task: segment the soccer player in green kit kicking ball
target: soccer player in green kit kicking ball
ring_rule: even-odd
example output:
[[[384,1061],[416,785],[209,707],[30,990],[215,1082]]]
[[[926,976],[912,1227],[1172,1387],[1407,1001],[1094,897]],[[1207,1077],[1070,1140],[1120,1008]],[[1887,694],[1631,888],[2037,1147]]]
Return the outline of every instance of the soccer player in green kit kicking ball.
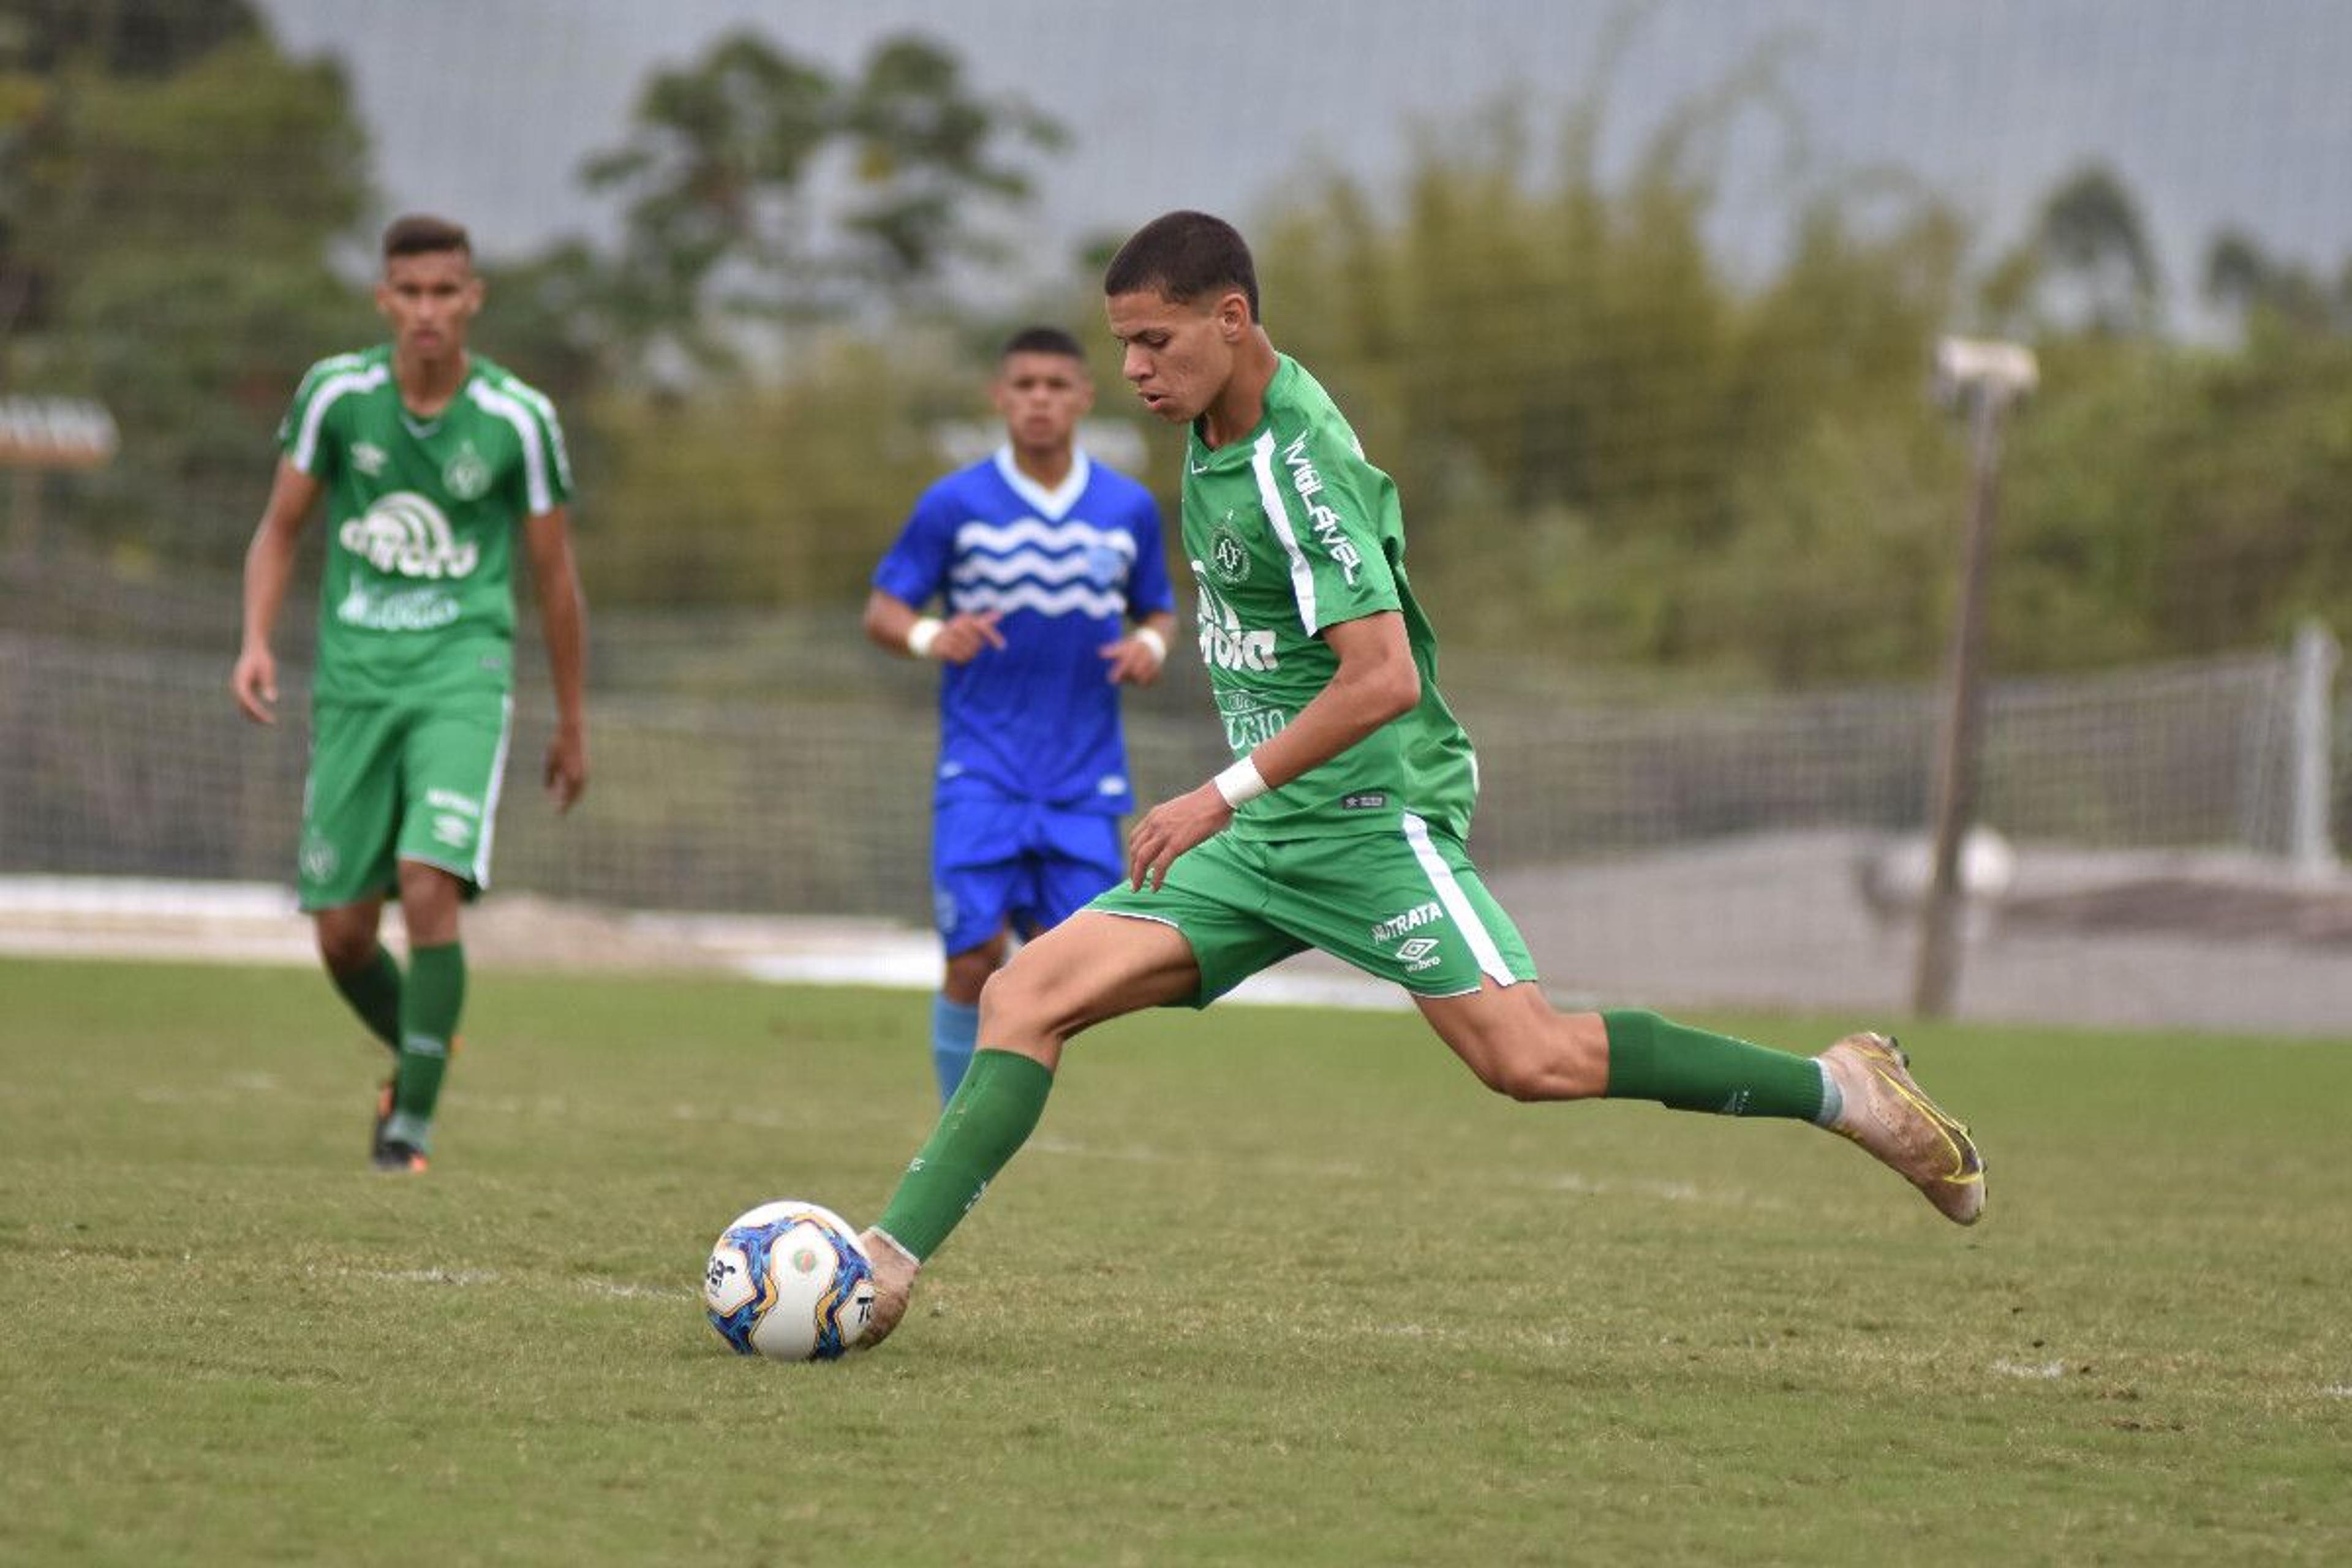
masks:
[[[1125,348],[1123,373],[1155,416],[1191,426],[1181,498],[1182,550],[1197,582],[1199,644],[1236,761],[1216,777],[1145,814],[1129,835],[1128,879],[1023,950],[983,989],[976,1054],[963,1083],[865,1239],[878,1291],[865,1342],[886,1338],[904,1315],[917,1273],[1035,1126],[1069,1039],[1089,1026],[1151,1005],[1204,1005],[1261,969],[1311,946],[1403,986],[1437,1035],[1488,1088],[1521,1100],[1637,1098],[1684,1110],[1809,1121],[1845,1135],[1914,1184],[1947,1218],[1971,1225],[1984,1204],[1984,1163],[1966,1128],[1927,1100],[1890,1039],[1857,1032],[1809,1058],[1701,1030],[1643,1011],[1559,1013],[1545,997],[1519,933],[1486,889],[1464,847],[1477,786],[1473,747],[1435,686],[1435,637],[1408,584],[1399,497],[1320,385],[1261,328],[1253,258],[1232,226],[1202,213],[1174,212],[1146,225],[1113,258],[1104,282],[1110,331]]]
[[[330,516],[297,885],[331,981],[397,1060],[377,1104],[371,1160],[383,1172],[421,1173],[466,991],[459,909],[488,884],[493,827],[512,721],[512,542],[519,530],[530,556],[558,710],[544,779],[558,809],[567,811],[585,789],[584,618],[568,528],[569,468],[555,409],[542,395],[467,347],[467,331],[485,297],[464,228],[436,218],[409,216],[386,229],[376,304],[394,330],[392,343],[320,361],[306,374],[278,435],[283,454],[245,563],[242,648],[232,676],[232,693],[249,719],[274,723],[278,691],[270,638],[288,588],[302,529],[323,498]],[[405,975],[378,939],[386,897],[398,897],[411,951]]]

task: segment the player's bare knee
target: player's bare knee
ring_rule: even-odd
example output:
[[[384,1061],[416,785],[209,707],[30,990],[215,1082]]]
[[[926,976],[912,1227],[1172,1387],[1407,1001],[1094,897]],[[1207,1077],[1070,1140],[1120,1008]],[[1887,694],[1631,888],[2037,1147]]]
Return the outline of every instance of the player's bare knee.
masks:
[[[352,921],[321,921],[318,923],[316,931],[319,952],[326,968],[340,973],[349,973],[362,968],[372,961],[380,942],[373,927]]]
[[[953,955],[947,960],[942,991],[950,1000],[964,1005],[973,1005],[979,1002],[987,981],[1003,965],[1004,954],[1002,942],[987,945]]]
[[[989,973],[980,991],[981,1041],[989,1045],[1045,1037],[1062,1039],[1068,1032],[1056,1016],[1049,987],[1031,964],[1024,964],[1017,955],[1013,962]]]
[[[1488,1088],[1518,1102],[1528,1103],[1561,1098],[1559,1079],[1540,1061],[1509,1056],[1486,1063],[1477,1074]]]

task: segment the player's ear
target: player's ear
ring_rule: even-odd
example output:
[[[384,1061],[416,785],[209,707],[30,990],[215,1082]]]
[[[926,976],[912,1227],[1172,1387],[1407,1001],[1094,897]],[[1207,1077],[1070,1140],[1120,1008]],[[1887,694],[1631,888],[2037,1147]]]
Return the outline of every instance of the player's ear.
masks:
[[[1240,289],[1230,289],[1219,298],[1214,311],[1220,334],[1228,342],[1237,342],[1252,324],[1250,309],[1246,296]]]

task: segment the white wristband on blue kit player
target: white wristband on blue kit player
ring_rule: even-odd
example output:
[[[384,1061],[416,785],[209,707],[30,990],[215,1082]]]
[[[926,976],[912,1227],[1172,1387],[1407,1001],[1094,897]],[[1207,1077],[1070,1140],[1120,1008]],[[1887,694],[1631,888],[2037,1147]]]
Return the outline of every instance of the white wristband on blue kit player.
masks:
[[[937,617],[921,616],[910,626],[906,637],[906,646],[910,654],[917,658],[930,658],[933,645],[943,628],[943,622]]]
[[[1167,645],[1163,636],[1154,627],[1147,626],[1137,628],[1133,635],[1134,640],[1149,647],[1159,662],[1165,663],[1167,657]]]
[[[1212,782],[1230,807],[1237,808],[1246,802],[1267,793],[1269,787],[1258,771],[1253,759],[1244,757],[1217,774]]]

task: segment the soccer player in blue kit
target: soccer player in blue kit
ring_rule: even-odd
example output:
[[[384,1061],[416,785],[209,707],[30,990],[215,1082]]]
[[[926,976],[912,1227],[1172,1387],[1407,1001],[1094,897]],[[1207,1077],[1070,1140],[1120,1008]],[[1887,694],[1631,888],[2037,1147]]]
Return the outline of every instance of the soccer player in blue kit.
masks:
[[[982,985],[1007,959],[1010,937],[1047,931],[1121,878],[1127,866],[1118,820],[1133,808],[1117,688],[1157,679],[1175,622],[1156,502],[1141,485],[1091,460],[1076,442],[1076,426],[1094,401],[1080,344],[1063,330],[1034,326],[1014,335],[1003,349],[990,394],[1008,437],[992,456],[940,479],[923,494],[876,573],[864,617],[865,634],[884,649],[943,664],[932,848],[934,914],[946,955],[942,987],[933,1005],[932,1052],[942,1101],[956,1090],[973,1052]]]

